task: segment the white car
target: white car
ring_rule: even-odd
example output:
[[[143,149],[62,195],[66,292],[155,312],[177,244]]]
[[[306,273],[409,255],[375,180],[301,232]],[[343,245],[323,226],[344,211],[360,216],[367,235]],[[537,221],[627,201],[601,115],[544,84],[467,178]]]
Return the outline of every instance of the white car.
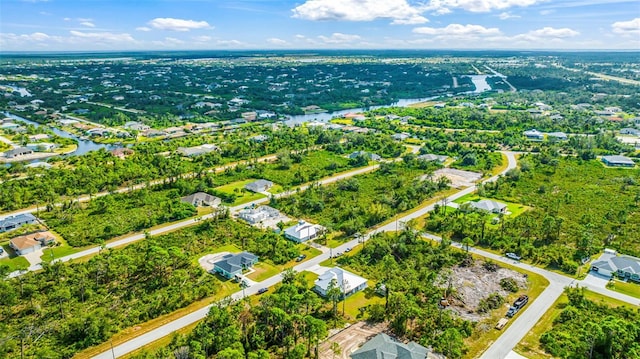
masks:
[[[522,257],[521,257],[516,254],[512,252],[509,252],[505,254],[505,256],[511,259],[518,260],[518,261],[522,259]]]

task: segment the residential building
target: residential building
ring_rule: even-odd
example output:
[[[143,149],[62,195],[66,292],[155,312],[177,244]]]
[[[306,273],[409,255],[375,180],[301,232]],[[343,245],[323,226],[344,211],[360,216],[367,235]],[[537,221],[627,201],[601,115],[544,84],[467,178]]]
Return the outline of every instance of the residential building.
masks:
[[[50,136],[46,134],[34,134],[36,135],[32,135],[28,136],[29,141],[37,141],[49,139]]]
[[[209,194],[204,192],[198,192],[181,198],[181,201],[187,203],[191,204],[196,207],[208,207],[206,206],[214,207],[218,207],[222,202],[220,198]]]
[[[11,239],[9,244],[11,248],[13,248],[18,255],[24,255],[36,251],[40,249],[44,246],[51,244],[55,241],[55,238],[50,232],[47,231],[43,232],[37,232],[17,237]]]
[[[151,138],[156,137],[160,137],[168,135],[165,132],[153,129],[149,129],[145,131],[141,134],[145,137]]]
[[[323,228],[321,226],[312,224],[307,222],[301,219],[296,225],[285,229],[284,232],[284,237],[295,242],[300,243],[316,238],[321,232]]]
[[[545,138],[544,137],[543,133],[535,129],[531,129],[533,130],[524,131],[524,136],[528,138],[526,139],[533,140],[542,140]]]
[[[221,150],[220,148],[214,144],[203,144],[203,145],[191,147],[178,147],[177,152],[181,155],[187,157],[193,157],[213,152]]]
[[[378,155],[374,153],[370,153],[365,151],[358,151],[351,153],[348,157],[351,159],[357,158],[359,156],[365,156],[374,161],[380,161],[382,158]]]
[[[507,210],[507,205],[503,203],[486,199],[476,201],[469,201],[467,202],[471,208],[484,212],[500,214],[501,213],[505,214]]]
[[[35,222],[37,221],[36,217],[29,213],[23,213],[25,214],[20,214],[12,216],[7,217],[0,219],[0,233],[6,232],[11,230],[16,229],[24,225],[37,223]]]
[[[250,191],[258,193],[264,192],[268,190],[273,186],[273,182],[267,180],[261,179],[260,179],[253,182],[246,184],[244,188]]]
[[[551,132],[546,134],[548,138],[553,138],[557,140],[567,140],[568,138],[567,134],[563,132]]]
[[[44,152],[51,151],[56,148],[57,148],[57,144],[53,143],[42,142],[40,143],[27,143],[25,147],[32,150],[32,151],[39,152]]]
[[[406,133],[396,133],[391,136],[394,140],[401,141],[403,141],[409,138],[410,136],[410,134]]]
[[[616,155],[613,155],[609,156],[602,156],[601,161],[607,165],[609,166],[620,167],[634,167],[635,165],[634,161],[629,158],[625,156]]]
[[[640,283],[640,258],[622,255],[617,255],[616,250],[605,249],[604,254],[596,261],[591,265],[591,269],[599,274],[607,277],[611,277],[615,276],[624,280],[629,280]]]
[[[429,162],[436,161],[442,163],[446,161],[449,157],[445,155],[428,154],[424,154],[416,157],[416,159]]]
[[[343,297],[347,297],[367,287],[367,279],[364,278],[338,267],[334,267],[329,269],[318,277],[315,282],[314,290],[322,296],[326,297],[333,281],[337,288],[338,287]]]
[[[23,156],[33,154],[34,151],[32,149],[23,147],[18,147],[4,152],[4,157],[13,159],[14,158]]]
[[[134,154],[134,150],[124,147],[122,148],[118,148],[111,151],[110,151],[113,156],[122,159],[123,161],[126,157]]]
[[[265,141],[268,140],[268,136],[264,135],[257,135],[249,138],[251,139],[249,140],[260,143]]]
[[[251,268],[254,264],[258,262],[258,256],[248,252],[243,252],[236,254],[228,254],[224,256],[222,260],[214,263],[214,272],[219,274],[225,277],[230,279],[242,274],[243,270]]]
[[[407,344],[397,341],[384,333],[380,333],[368,341],[349,356],[353,359],[426,359],[430,351],[428,349],[412,341]]]
[[[49,169],[53,167],[51,164],[44,162],[33,162],[35,163],[31,163],[24,166],[27,168],[40,168]]]
[[[238,217],[252,225],[257,224],[265,220],[272,218],[276,218],[281,215],[278,210],[268,206],[264,205],[257,207],[253,206],[243,209],[238,212]]]
[[[126,129],[137,131],[146,131],[150,129],[150,126],[144,124],[140,122],[132,121],[130,121],[125,123],[123,127]]]
[[[621,135],[622,134],[623,134],[635,136],[640,136],[640,130],[633,128],[624,128],[619,131]]]

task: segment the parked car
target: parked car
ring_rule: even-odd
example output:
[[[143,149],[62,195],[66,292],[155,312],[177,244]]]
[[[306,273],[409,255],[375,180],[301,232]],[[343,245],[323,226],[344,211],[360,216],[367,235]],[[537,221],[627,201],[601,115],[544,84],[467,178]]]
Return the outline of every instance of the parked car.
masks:
[[[349,247],[345,249],[345,252],[349,252],[353,249]]]
[[[4,253],[4,249],[0,247],[0,254],[3,254]]]
[[[522,257],[518,255],[517,254],[512,252],[509,252],[505,254],[506,257],[511,259],[518,260],[518,261],[522,259]]]
[[[300,262],[304,260],[306,257],[306,255],[302,254],[297,257],[296,258],[296,262]]]
[[[257,291],[257,295],[258,293],[259,295],[264,293],[268,291],[268,288],[261,288]]]
[[[513,306],[510,307],[506,315],[508,317],[512,317],[522,308],[528,303],[528,299],[529,299],[527,295],[522,295],[514,302]]]

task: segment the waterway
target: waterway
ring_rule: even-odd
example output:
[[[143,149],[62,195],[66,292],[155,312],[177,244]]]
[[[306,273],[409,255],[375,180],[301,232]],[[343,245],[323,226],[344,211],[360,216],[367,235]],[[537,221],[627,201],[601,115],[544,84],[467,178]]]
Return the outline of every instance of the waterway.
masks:
[[[489,84],[488,84],[486,80],[488,76],[489,75],[469,75],[468,77],[471,79],[475,87],[475,90],[471,93],[482,93],[482,92],[491,90],[491,88]]]
[[[106,144],[102,144],[89,140],[82,139],[75,135],[66,131],[59,129],[55,127],[49,126],[44,125],[45,126],[52,130],[54,134],[64,138],[68,138],[76,140],[78,145],[77,149],[69,155],[81,155],[85,154],[90,151],[95,151],[103,148],[109,151],[118,148],[118,146]],[[19,121],[39,127],[43,125],[39,123],[10,113],[4,113],[5,116],[12,118]]]

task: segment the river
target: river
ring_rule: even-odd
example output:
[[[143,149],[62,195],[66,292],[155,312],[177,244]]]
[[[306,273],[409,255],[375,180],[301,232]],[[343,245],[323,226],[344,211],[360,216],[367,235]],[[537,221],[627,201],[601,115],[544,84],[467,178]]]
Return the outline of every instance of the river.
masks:
[[[50,126],[45,126],[53,131],[53,133],[61,137],[73,139],[77,141],[78,147],[75,151],[70,154],[75,155],[81,155],[85,154],[90,151],[98,150],[102,148],[106,149],[108,151],[118,148],[119,146],[112,145],[106,144],[101,144],[90,140],[86,140],[82,139],[75,135],[60,129]],[[4,115],[19,121],[39,127],[43,125],[41,124],[10,113],[5,112]]]

